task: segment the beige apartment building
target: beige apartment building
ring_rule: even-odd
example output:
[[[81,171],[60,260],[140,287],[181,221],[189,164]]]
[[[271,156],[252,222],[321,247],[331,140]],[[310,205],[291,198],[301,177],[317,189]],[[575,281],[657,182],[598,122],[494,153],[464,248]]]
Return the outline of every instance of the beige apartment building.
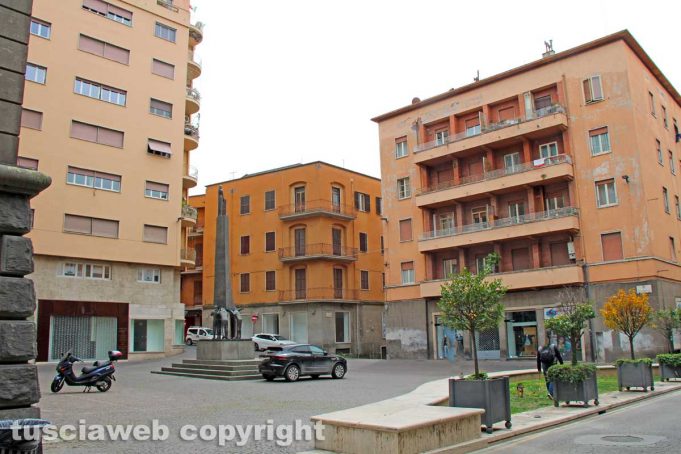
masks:
[[[437,303],[444,278],[466,267],[475,273],[491,251],[502,256],[496,273],[510,289],[503,300],[507,312],[500,327],[478,334],[481,358],[533,357],[546,336],[544,321],[556,314],[561,291],[582,292],[600,308],[607,297],[621,288],[648,294],[655,309],[681,305],[681,209],[679,199],[681,195],[681,96],[628,31],[622,31],[557,54],[550,47],[541,59],[424,100],[414,99],[411,104],[373,119],[379,124],[386,251],[387,344],[389,357],[436,358],[451,357],[469,348],[469,335],[442,327]],[[578,347],[562,339],[554,339],[567,355],[575,351],[584,358],[606,360],[628,355],[628,345],[623,336],[606,328],[598,316]],[[665,349],[664,338],[647,328],[636,337],[637,354],[653,354]]]
[[[34,0],[18,164],[37,169],[52,177],[53,186],[32,201],[35,222],[30,235],[36,255],[34,278],[37,295],[38,360],[54,360],[69,348],[80,358],[103,358],[107,350],[117,348],[131,358],[170,354],[182,350],[184,330],[184,308],[180,301],[180,266],[193,264],[195,257],[186,250],[188,228],[196,224],[196,211],[186,204],[187,189],[196,185],[197,173],[190,165],[190,151],[198,147],[198,126],[195,120],[201,98],[192,85],[202,70],[194,55],[194,47],[202,41],[202,25],[190,23],[190,0]]]

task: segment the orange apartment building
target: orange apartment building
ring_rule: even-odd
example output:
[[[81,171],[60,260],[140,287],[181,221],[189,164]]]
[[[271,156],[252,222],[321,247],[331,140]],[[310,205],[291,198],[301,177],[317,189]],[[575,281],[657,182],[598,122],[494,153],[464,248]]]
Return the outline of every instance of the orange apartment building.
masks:
[[[414,99],[412,104],[372,119],[379,125],[386,252],[386,337],[389,357],[442,358],[444,335],[452,347],[462,340],[467,351],[470,336],[445,329],[439,322],[438,299],[443,279],[465,267],[475,272],[491,251],[502,256],[496,274],[508,287],[505,321],[496,329],[479,334],[481,358],[533,356],[545,337],[544,320],[555,315],[561,289],[583,290],[599,309],[607,297],[622,287],[648,293],[654,308],[669,308],[681,304],[681,267],[679,263],[681,236],[681,146],[680,141],[681,97],[628,31],[623,31],[560,53],[547,50],[542,59],[424,100]],[[610,360],[628,353],[628,344],[620,335],[605,328],[599,316],[582,342],[586,359]],[[663,351],[665,341],[651,330],[645,330],[635,338],[639,355]],[[558,340],[560,348],[572,349]]]
[[[187,189],[197,184],[197,173],[190,165],[190,151],[198,147],[198,129],[194,120],[201,98],[191,84],[202,72],[192,53],[202,39],[201,24],[190,24],[190,0],[70,0],[66,1],[34,0],[18,164],[38,169],[52,177],[53,185],[33,200],[34,228],[30,235],[35,251],[35,286],[37,295],[38,360],[55,360],[70,347],[80,358],[105,358],[107,350],[117,348],[130,357],[158,356],[182,351],[184,332],[184,309],[180,301],[180,265],[194,264],[194,257],[186,250],[188,228],[196,224],[196,210],[186,205]]]
[[[190,204],[199,210],[197,228],[190,233],[191,244],[197,251],[196,267],[182,271],[182,302],[186,305],[188,325],[213,326],[210,312],[213,307],[215,240],[218,187],[222,185],[227,204],[233,297],[243,317],[242,338],[250,338],[254,332],[278,333],[299,342],[318,344],[329,350],[378,357],[384,344],[382,333],[383,294],[380,180],[322,162],[314,162],[275,169],[208,186],[205,195],[190,197]]]

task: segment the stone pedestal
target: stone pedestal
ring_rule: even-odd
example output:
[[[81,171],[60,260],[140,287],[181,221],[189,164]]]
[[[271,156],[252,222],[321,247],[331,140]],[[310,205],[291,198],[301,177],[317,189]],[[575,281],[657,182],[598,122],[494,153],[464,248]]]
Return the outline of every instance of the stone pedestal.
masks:
[[[197,348],[197,360],[251,360],[257,357],[254,348],[254,343],[250,340],[218,340],[214,341],[208,340],[198,341]]]

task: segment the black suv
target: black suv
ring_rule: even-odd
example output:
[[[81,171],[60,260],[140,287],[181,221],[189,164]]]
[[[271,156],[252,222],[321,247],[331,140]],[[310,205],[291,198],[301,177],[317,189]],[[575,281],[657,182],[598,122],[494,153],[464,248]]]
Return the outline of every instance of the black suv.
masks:
[[[345,376],[347,369],[347,360],[339,355],[329,355],[328,352],[317,346],[305,344],[299,344],[268,348],[266,354],[260,356],[265,358],[259,366],[259,371],[267,381],[271,381],[278,377],[283,377],[288,381],[295,381],[302,376],[309,376],[316,379],[321,375],[329,374],[336,379],[340,379]]]

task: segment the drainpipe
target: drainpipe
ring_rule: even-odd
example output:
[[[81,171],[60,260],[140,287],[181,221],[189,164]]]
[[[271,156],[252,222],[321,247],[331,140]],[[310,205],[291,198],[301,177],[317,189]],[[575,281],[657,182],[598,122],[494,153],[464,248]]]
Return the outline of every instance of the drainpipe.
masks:
[[[594,339],[593,323],[593,319],[589,319],[588,323],[589,335],[590,358],[591,362],[596,362],[596,357],[594,347],[595,344]],[[585,261],[582,266],[584,278],[586,295],[587,300],[591,301],[591,288],[590,284],[588,270],[589,266]]]

